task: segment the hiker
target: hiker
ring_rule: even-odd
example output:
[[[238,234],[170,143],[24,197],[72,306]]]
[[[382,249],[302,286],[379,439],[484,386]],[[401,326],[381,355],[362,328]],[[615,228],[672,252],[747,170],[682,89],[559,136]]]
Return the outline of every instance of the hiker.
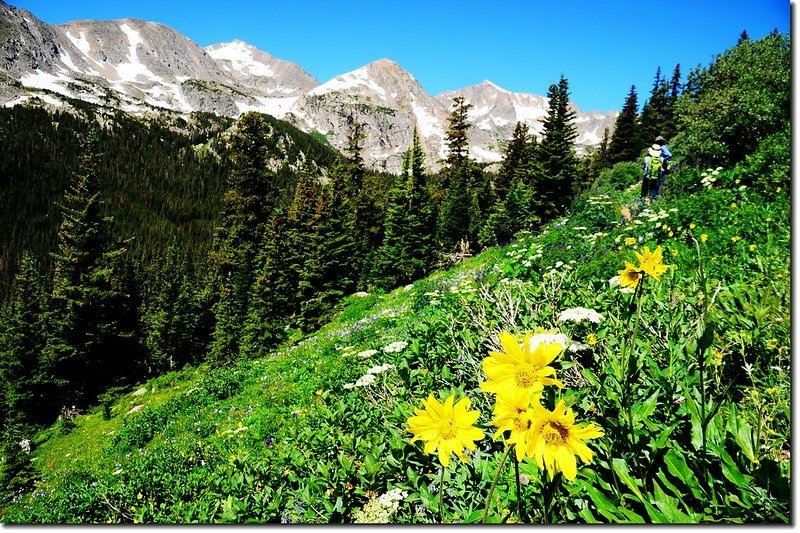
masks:
[[[644,171],[641,196],[648,204],[652,201],[656,200],[659,195],[667,173],[668,165],[672,155],[663,136],[660,135],[656,137],[654,144],[650,148],[644,162]],[[653,158],[658,158],[658,162],[654,167],[650,163]]]
[[[664,161],[660,144],[653,144],[649,149],[647,154],[644,159],[643,170],[643,175],[641,191],[641,197],[648,205],[658,197],[660,186],[663,181],[664,168]]]

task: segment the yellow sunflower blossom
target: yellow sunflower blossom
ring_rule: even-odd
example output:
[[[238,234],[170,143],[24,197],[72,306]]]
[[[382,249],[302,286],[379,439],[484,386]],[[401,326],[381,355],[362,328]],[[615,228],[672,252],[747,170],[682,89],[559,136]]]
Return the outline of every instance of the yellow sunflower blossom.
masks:
[[[464,448],[471,450],[476,449],[475,441],[481,440],[484,436],[484,432],[473,425],[481,414],[476,410],[469,410],[470,402],[469,398],[463,398],[454,404],[455,396],[451,394],[443,405],[431,395],[423,403],[424,409],[415,407],[415,415],[408,418],[408,431],[413,434],[412,443],[418,440],[424,441],[424,452],[428,454],[438,452],[438,458],[443,467],[449,466],[451,452],[455,453],[461,461],[466,462],[467,458],[463,452]]]
[[[490,356],[483,360],[483,368],[488,380],[480,384],[481,390],[494,393],[500,396],[509,396],[517,389],[529,390],[533,394],[540,393],[545,385],[555,385],[563,389],[563,384],[555,378],[556,370],[548,365],[564,351],[565,346],[561,341],[541,338],[536,342],[532,342],[531,333],[526,333],[521,345],[510,332],[502,332],[499,336],[503,352],[490,351]]]
[[[605,434],[602,428],[592,423],[585,425],[576,425],[573,412],[561,399],[552,412],[539,405],[534,405],[533,409],[535,417],[528,446],[527,454],[535,459],[540,469],[545,469],[549,472],[552,479],[557,471],[561,471],[568,480],[573,480],[577,474],[576,454],[585,463],[592,463],[593,453],[583,441],[601,437]]]
[[[643,274],[640,270],[635,267],[632,263],[626,261],[624,269],[619,271],[618,273],[620,280],[620,287],[623,288],[629,287],[634,289],[638,284]]]
[[[541,396],[541,392],[533,394],[529,389],[516,389],[510,396],[498,395],[494,406],[492,424],[498,428],[492,438],[496,439],[506,431],[510,431],[510,435],[506,442],[508,446],[515,445],[515,451],[518,462],[525,458],[529,433],[533,423],[533,412],[531,408],[531,400],[539,403]]]
[[[642,253],[636,253],[636,256],[639,262],[639,270],[644,271],[647,275],[652,277],[657,280],[659,279],[661,275],[667,271],[668,267],[663,264],[663,260],[662,256],[663,252],[661,245],[652,252],[649,249],[649,247],[645,247]]]

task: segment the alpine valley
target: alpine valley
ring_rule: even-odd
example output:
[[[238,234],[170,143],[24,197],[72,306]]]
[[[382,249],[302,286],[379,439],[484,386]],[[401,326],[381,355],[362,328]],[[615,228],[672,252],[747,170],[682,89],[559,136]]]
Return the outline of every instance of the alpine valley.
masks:
[[[235,118],[248,111],[259,111],[287,121],[305,132],[323,134],[334,148],[345,148],[350,116],[366,125],[363,153],[366,164],[374,170],[399,172],[403,154],[411,145],[414,126],[418,128],[424,153],[432,170],[438,170],[446,152],[445,131],[453,97],[463,96],[470,105],[470,155],[479,162],[498,163],[518,121],[525,123],[533,134],[540,135],[549,100],[542,96],[507,91],[488,81],[435,96],[429,95],[415,77],[390,59],[380,59],[321,83],[296,64],[284,61],[239,40],[202,47],[166,25],[135,19],[112,20],[83,20],[55,25],[44,23],[28,11],[0,2],[0,105],[12,106],[37,98],[52,106],[63,107],[68,97],[118,109],[139,116],[173,112],[183,115],[198,111]],[[578,135],[576,146],[579,152],[600,143],[605,128],[612,129],[619,112],[583,112],[572,103]]]

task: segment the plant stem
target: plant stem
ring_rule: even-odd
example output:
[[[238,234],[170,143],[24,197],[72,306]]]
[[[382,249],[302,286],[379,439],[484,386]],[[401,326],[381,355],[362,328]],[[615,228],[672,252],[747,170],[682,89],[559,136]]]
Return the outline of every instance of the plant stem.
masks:
[[[700,424],[701,422],[702,453],[703,459],[701,462],[701,466],[703,473],[703,483],[707,482],[706,475],[706,460],[707,439],[706,402],[705,379],[705,353],[708,348],[704,348],[697,352],[700,383],[701,403]],[[702,285],[703,303],[702,315],[703,331],[704,336],[708,325],[708,299],[707,280],[704,271],[702,258],[699,244],[697,240],[693,239],[695,244],[698,260],[698,264],[700,279]]]
[[[443,465],[442,467],[439,486],[439,499],[440,507],[439,505],[440,517],[440,523],[444,525],[444,515],[443,496],[443,492],[444,478],[445,468]]]
[[[521,495],[520,476],[519,469],[519,462],[517,458],[515,453],[513,457],[514,462],[515,472],[516,489],[516,493],[518,505],[518,515],[520,522],[524,522],[523,516],[524,506],[523,501]]]
[[[488,514],[489,509],[489,505],[491,500],[501,472],[505,462],[510,452],[514,445],[510,446],[506,446],[506,449],[496,470],[489,492],[487,496],[485,507],[481,523],[485,524]]]
[[[554,496],[561,478],[561,472],[557,472],[548,484],[544,492],[544,512],[545,523],[551,524],[550,514],[553,506],[552,503]]]

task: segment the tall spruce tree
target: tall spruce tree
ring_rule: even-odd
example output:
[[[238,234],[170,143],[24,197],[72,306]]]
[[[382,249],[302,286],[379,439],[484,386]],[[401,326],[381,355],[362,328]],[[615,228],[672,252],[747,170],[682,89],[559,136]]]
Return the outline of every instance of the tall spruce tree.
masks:
[[[568,80],[562,75],[559,82],[551,85],[548,91],[548,111],[543,123],[543,138],[538,150],[538,156],[543,172],[537,191],[542,198],[542,209],[540,214],[543,219],[548,220],[563,212],[570,203],[572,198],[573,183],[578,176],[578,160],[573,143],[577,137],[577,130],[574,124],[576,113],[570,106]]]
[[[51,376],[52,389],[50,393],[52,400],[62,405],[51,405],[53,414],[63,405],[88,405],[104,389],[125,377],[134,378],[138,345],[128,320],[133,313],[129,295],[121,291],[122,259],[127,250],[124,244],[109,242],[108,229],[109,220],[101,214],[97,171],[99,154],[96,148],[96,133],[92,132],[87,138],[80,166],[62,203],[62,221],[58,229],[58,248],[54,255],[53,287],[46,314],[47,337],[43,353],[44,364]]]
[[[383,243],[377,255],[372,277],[376,285],[388,289],[420,277],[425,273],[432,260],[433,219],[425,181],[424,156],[416,128],[414,128],[412,146],[405,155],[403,171],[395,180],[394,185],[389,194],[389,204],[386,212]]]
[[[639,155],[642,149],[638,111],[638,98],[635,86],[631,86],[621,111],[615,122],[608,148],[608,161],[611,165],[625,161],[634,161]]]
[[[352,261],[355,254],[356,244],[354,240],[352,209],[347,187],[347,168],[345,164],[339,163],[331,170],[329,182],[324,186],[318,202],[315,217],[316,226],[308,244],[311,250],[301,283],[308,286],[311,297],[301,303],[300,323],[303,328],[308,330],[318,327],[324,323],[334,306],[344,295],[353,290],[360,274],[352,268]]]
[[[5,309],[0,331],[0,402],[0,435],[7,428],[20,427],[31,424],[42,424],[50,422],[51,411],[45,402],[46,376],[41,357],[45,342],[44,329],[45,292],[37,264],[30,253],[26,252],[22,255],[19,268],[12,285],[12,291]]]
[[[215,266],[215,291],[217,299],[214,312],[216,320],[214,335],[209,354],[211,361],[220,364],[229,364],[239,359],[241,334],[249,308],[248,301],[255,278],[260,269],[256,260],[275,202],[276,194],[273,175],[267,169],[268,155],[265,142],[269,132],[269,125],[262,115],[255,113],[245,113],[238,121],[236,131],[231,139],[231,158],[233,166],[229,176],[228,188],[224,196],[221,220],[215,232],[211,255]]]
[[[640,153],[645,147],[654,143],[657,136],[666,136],[673,127],[671,123],[671,108],[669,94],[669,86],[665,78],[662,76],[660,67],[658,67],[651,92],[650,97],[643,107],[640,123],[640,133],[643,146],[640,146]]]
[[[528,155],[529,151],[530,138],[528,126],[522,122],[517,122],[512,138],[506,149],[503,161],[494,181],[494,188],[498,201],[502,202],[511,187],[515,177],[520,171],[525,164],[525,160]]]

